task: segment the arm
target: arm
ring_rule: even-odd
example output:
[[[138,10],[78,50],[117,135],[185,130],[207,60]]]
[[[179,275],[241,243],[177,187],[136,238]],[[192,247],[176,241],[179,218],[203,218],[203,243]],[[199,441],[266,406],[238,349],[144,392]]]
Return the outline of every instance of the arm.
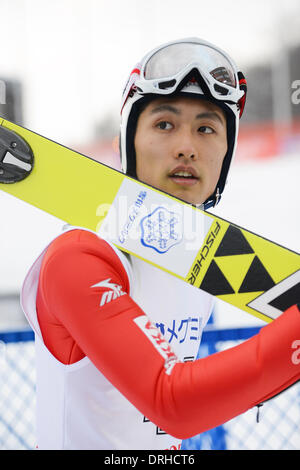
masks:
[[[169,345],[151,323],[145,314],[129,295],[129,284],[126,272],[112,248],[96,236],[78,231],[72,242],[49,252],[41,273],[37,303],[41,328],[45,342],[59,360],[64,347],[57,347],[55,340],[46,338],[49,333],[49,316],[52,315],[52,324],[60,325],[64,332],[63,337],[68,337],[71,351],[78,350],[78,357],[86,355],[114,386],[149,419],[170,434],[179,438],[187,438],[223,423],[279,392],[300,378],[300,365],[292,362],[292,343],[300,337],[300,313],[296,306],[262,329],[259,334],[240,345],[230,349],[193,362],[182,363],[177,360]],[[121,287],[115,297],[106,302],[102,299],[108,289],[100,284],[107,279],[112,283]]]

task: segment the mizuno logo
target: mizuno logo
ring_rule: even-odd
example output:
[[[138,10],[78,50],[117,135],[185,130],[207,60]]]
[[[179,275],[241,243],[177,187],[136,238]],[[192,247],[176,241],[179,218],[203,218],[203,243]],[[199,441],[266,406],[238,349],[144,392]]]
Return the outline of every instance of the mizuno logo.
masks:
[[[111,282],[110,283],[111,279],[107,279],[105,280],[100,282],[90,287],[92,288],[99,287],[107,289],[102,295],[100,302],[100,307],[123,295],[127,293],[122,291],[122,287],[119,285]]]

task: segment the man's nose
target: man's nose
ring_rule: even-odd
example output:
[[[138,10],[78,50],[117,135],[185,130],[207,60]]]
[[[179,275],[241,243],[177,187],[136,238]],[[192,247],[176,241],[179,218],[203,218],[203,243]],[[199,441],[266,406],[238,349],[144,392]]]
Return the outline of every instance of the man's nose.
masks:
[[[197,159],[198,154],[196,153],[198,152],[194,142],[194,138],[191,131],[190,131],[186,129],[178,133],[175,151],[175,154],[176,158],[181,159],[193,160]]]

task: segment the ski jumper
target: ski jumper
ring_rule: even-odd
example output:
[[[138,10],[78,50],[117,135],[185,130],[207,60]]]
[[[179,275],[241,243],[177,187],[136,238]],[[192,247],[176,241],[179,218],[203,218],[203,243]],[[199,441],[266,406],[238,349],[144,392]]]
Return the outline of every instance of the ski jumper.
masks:
[[[39,449],[179,449],[181,440],[221,424],[287,387],[300,378],[300,365],[291,361],[293,340],[300,338],[300,314],[296,306],[288,310],[277,320],[261,329],[259,334],[235,348],[196,361],[202,331],[212,311],[213,297],[182,282],[136,258],[128,257],[92,232],[75,228],[59,236],[43,252],[31,268],[24,282],[22,293],[22,307],[36,335],[37,363],[37,443]]]

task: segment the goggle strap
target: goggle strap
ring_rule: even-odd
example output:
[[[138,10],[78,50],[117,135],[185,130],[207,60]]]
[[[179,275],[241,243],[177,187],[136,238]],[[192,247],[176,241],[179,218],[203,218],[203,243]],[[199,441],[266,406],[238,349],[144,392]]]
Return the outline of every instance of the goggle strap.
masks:
[[[245,78],[245,77],[241,71],[238,72],[239,85],[240,89],[245,92],[244,93],[243,97],[239,100],[239,104],[240,112],[239,117],[241,118],[243,113],[246,101],[247,89],[247,82]]]
[[[121,113],[120,113],[122,116],[123,109],[126,103],[128,98],[132,93],[133,88],[135,87],[136,75],[140,76],[140,69],[137,65],[131,72],[125,87],[124,89],[124,93],[127,90],[125,97],[123,97],[123,102],[121,108]]]
[[[190,82],[194,83],[196,81],[199,85],[202,90],[203,94],[208,94],[210,97],[211,95],[210,89],[197,68],[193,68],[184,78],[178,85],[176,91],[181,91],[184,87],[186,85]]]

